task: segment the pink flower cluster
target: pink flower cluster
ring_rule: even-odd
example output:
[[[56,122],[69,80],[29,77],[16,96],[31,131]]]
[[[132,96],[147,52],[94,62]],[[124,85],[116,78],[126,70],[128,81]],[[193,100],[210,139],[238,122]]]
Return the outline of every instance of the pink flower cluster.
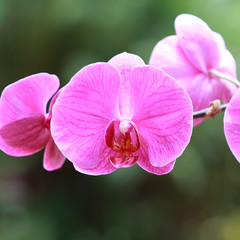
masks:
[[[67,85],[58,92],[59,82],[57,76],[44,73],[35,74],[20,80],[6,87],[2,93],[0,101],[0,149],[11,156],[26,156],[37,152],[45,148],[44,157],[44,169],[49,170],[55,170],[62,166],[66,158],[73,163],[76,170],[83,173],[93,175],[109,174],[119,168],[124,168],[137,164],[146,171],[159,175],[165,174],[172,170],[176,160],[183,152],[190,141],[193,127],[200,123],[204,119],[193,120],[193,112],[208,107],[211,101],[218,99],[227,102],[231,101],[224,116],[225,132],[228,143],[236,158],[240,161],[240,153],[238,149],[240,137],[240,92],[234,84],[223,79],[216,75],[216,71],[234,78],[236,77],[236,69],[235,62],[231,54],[226,48],[223,38],[218,34],[212,31],[205,22],[194,16],[182,13],[175,21],[176,35],[167,37],[160,41],[154,48],[148,66],[137,55],[126,53],[118,54],[106,63],[100,62],[88,65],[75,74]],[[49,112],[46,112],[47,104],[50,99]]]
[[[236,78],[236,66],[235,61],[230,52],[226,49],[224,41],[221,35],[211,30],[205,22],[194,16],[187,14],[182,14],[176,18],[175,23],[176,35],[167,37],[160,41],[158,43],[154,48],[150,58],[149,64],[159,67],[175,78],[187,91],[192,101],[194,111],[196,111],[209,107],[209,103],[217,99],[223,100],[224,102],[228,103],[235,92],[236,92],[237,88],[234,84],[220,79],[213,74],[213,69]],[[194,126],[200,123],[205,119],[194,119]]]
[[[65,158],[56,145],[51,135],[50,128],[50,123],[52,116],[52,107],[59,93],[56,93],[59,87],[59,80],[57,76],[44,73],[39,73],[20,80],[6,87],[2,93],[0,101],[0,146],[1,150],[10,155],[15,156],[23,156],[30,155],[37,152],[46,147],[44,154],[44,168],[47,170],[54,170],[60,168],[64,162]],[[49,113],[46,113],[47,102],[52,98],[49,108]]]
[[[120,167],[128,167],[136,163],[144,169],[155,174],[164,174],[171,170],[177,157],[181,155],[190,140],[192,129],[192,105],[190,99],[184,89],[170,76],[158,68],[144,64],[141,58],[133,54],[123,53],[114,57],[107,63],[97,63],[87,66],[79,71],[66,86],[54,105],[51,129],[54,138],[58,146],[66,157],[72,162],[77,170],[84,173],[97,175],[109,173]]]

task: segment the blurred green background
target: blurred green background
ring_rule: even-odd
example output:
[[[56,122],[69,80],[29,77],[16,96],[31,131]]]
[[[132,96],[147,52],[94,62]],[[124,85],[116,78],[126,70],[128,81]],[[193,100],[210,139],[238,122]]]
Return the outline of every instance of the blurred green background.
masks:
[[[17,158],[0,153],[0,240],[7,240],[131,240],[159,239],[170,240],[240,240],[240,166],[229,150],[223,132],[223,112],[213,120],[207,120],[194,129],[192,140],[185,152],[177,161],[174,169],[170,174],[163,176],[156,176],[146,172],[136,166],[128,169],[120,169],[110,175],[97,177],[88,176],[75,171],[70,162],[66,162],[61,170],[50,172],[45,171],[42,166],[42,152],[29,157]],[[125,51],[140,55],[147,63],[154,45],[167,35],[174,34],[174,18],[181,13],[191,13],[205,20],[213,30],[222,34],[228,48],[235,58],[239,68],[240,46],[240,2],[236,0],[187,0],[183,1],[173,0],[165,1],[159,0],[124,0],[118,1],[100,0],[0,0],[0,86],[2,91],[5,86],[23,77],[40,72],[56,73],[64,86],[78,70],[87,64],[99,61],[107,61],[116,54]]]

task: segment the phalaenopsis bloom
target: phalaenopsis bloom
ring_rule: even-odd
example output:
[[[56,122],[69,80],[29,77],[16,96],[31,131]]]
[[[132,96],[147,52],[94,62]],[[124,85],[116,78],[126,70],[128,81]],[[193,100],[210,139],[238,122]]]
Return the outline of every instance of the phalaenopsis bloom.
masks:
[[[59,80],[57,76],[44,73],[39,73],[22,79],[6,87],[2,93],[0,101],[0,146],[1,150],[10,155],[15,156],[25,156],[30,155],[39,151],[46,147],[44,154],[44,168],[47,170],[54,170],[60,168],[64,162],[65,158],[55,144],[51,136],[50,129],[50,123],[52,116],[52,107],[59,93],[55,94],[59,87]],[[47,103],[54,94],[54,96],[50,102],[49,113],[46,113]]]
[[[225,136],[227,140],[229,146],[232,152],[238,161],[240,162],[240,88],[234,95],[226,109],[224,117],[224,128]]]
[[[210,102],[217,99],[223,100],[227,104],[237,89],[237,88],[234,84],[223,80],[216,76],[216,71],[230,76],[236,78],[236,65],[234,59],[231,54],[226,48],[224,41],[220,34],[212,31],[205,22],[195,16],[187,14],[182,14],[176,18],[175,23],[176,35],[166,37],[157,44],[152,52],[149,64],[159,67],[175,78],[187,91],[193,103],[193,109],[196,111],[209,107]],[[194,119],[194,126],[199,123],[204,119]]]
[[[180,156],[189,142],[192,131],[192,106],[190,98],[182,87],[170,76],[163,71],[155,67],[145,65],[141,58],[133,54],[123,53],[114,57],[107,63],[96,63],[86,66],[77,73],[65,87],[54,104],[51,129],[54,140],[61,151],[74,165],[77,170],[83,173],[94,175],[107,174],[121,167],[130,167],[136,163],[147,171],[159,175],[168,173],[173,167],[176,158]]]

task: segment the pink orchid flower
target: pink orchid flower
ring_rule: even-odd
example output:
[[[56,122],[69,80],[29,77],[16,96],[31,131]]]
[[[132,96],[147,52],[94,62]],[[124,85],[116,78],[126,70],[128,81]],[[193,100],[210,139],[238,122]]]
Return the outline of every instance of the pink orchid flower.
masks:
[[[240,162],[240,113],[240,88],[234,95],[231,100],[226,109],[224,116],[224,130],[226,139],[231,150],[234,155],[239,162]]]
[[[56,144],[66,157],[73,162],[75,169],[83,173],[93,175],[108,174],[121,167],[129,167],[136,163],[145,170],[158,175],[165,174],[172,170],[176,158],[181,155],[190,140],[192,129],[192,105],[190,99],[184,89],[170,76],[158,68],[151,66],[146,66],[141,58],[133,54],[123,53],[114,57],[107,63],[97,63],[86,66],[77,73],[65,87],[55,104],[53,108],[53,115],[51,129]]]
[[[60,168],[64,162],[65,158],[55,144],[51,136],[50,129],[50,123],[52,116],[52,108],[55,101],[59,94],[53,94],[59,89],[59,80],[57,76],[44,73],[40,73],[38,74],[32,75],[22,79],[8,86],[3,90],[0,101],[0,146],[1,150],[10,155],[15,156],[25,156],[30,155],[39,151],[46,147],[44,154],[44,168],[47,170],[54,170]],[[46,114],[47,103],[53,95],[49,108],[49,113]]]
[[[230,52],[226,48],[224,41],[220,34],[213,32],[205,22],[195,16],[187,14],[182,14],[176,18],[175,23],[176,35],[167,37],[160,41],[158,43],[153,50],[150,59],[149,64],[161,68],[176,79],[187,91],[193,103],[193,109],[196,111],[209,107],[210,102],[217,99],[223,100],[225,103],[229,102],[237,88],[234,84],[223,80],[214,75],[214,70],[236,78],[236,66],[235,61]],[[203,118],[194,120],[194,125],[196,125],[203,121]]]

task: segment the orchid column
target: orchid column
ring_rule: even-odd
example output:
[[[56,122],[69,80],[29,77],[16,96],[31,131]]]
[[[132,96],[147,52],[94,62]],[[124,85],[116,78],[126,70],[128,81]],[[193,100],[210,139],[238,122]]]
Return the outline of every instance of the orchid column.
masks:
[[[192,132],[192,103],[186,92],[172,77],[156,67],[145,65],[141,58],[133,54],[123,53],[114,57],[107,63],[97,63],[89,65],[79,71],[65,87],[54,104],[51,129],[54,140],[61,151],[73,163],[75,168],[80,172],[93,175],[108,174],[120,167],[129,167],[136,163],[145,170],[158,175],[165,174],[172,170],[176,158],[180,156],[189,142]]]

